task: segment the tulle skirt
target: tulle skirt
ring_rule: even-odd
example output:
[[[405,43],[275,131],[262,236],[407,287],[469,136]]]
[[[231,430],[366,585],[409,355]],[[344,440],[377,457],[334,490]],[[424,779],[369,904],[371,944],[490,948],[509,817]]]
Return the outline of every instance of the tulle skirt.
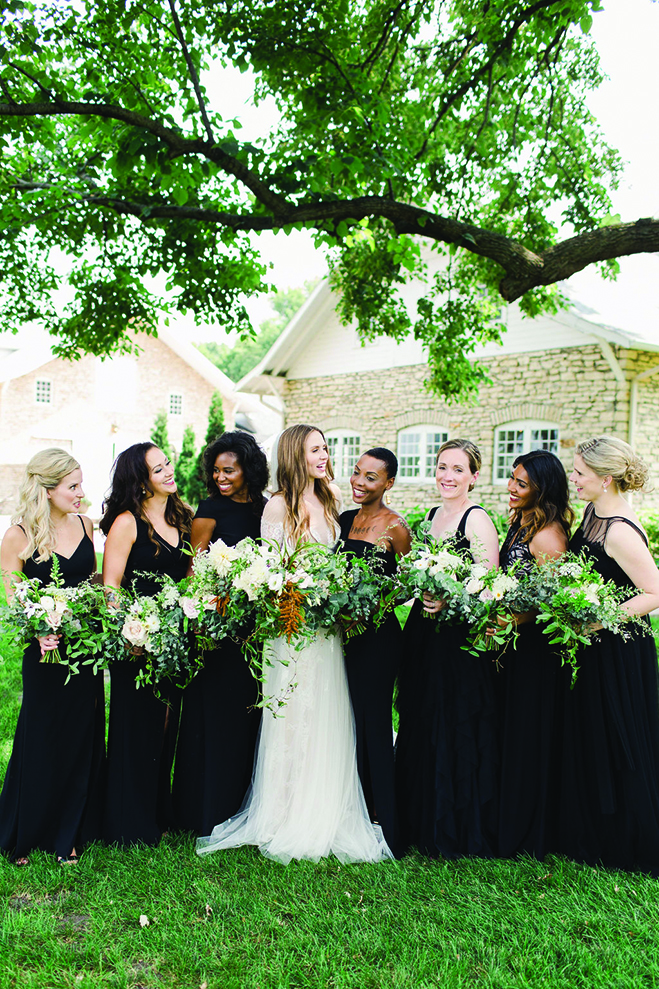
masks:
[[[298,650],[281,638],[266,645],[266,654],[271,663],[263,690],[275,710],[264,710],[251,785],[240,813],[215,827],[209,837],[200,838],[196,847],[199,855],[248,844],[257,845],[263,854],[286,865],[292,858],[316,860],[334,854],[341,862],[374,862],[393,857],[378,826],[370,822],[357,771],[355,735],[340,638],[334,633],[321,633],[310,643]],[[277,709],[276,699],[285,699],[285,704]]]

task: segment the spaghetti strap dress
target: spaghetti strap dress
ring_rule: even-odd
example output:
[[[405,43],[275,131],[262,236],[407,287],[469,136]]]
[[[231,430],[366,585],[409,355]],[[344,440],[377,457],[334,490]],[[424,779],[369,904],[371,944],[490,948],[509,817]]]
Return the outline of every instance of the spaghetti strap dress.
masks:
[[[398,835],[395,792],[394,747],[392,717],[392,708],[394,687],[404,643],[402,630],[396,616],[391,613],[377,630],[371,623],[362,633],[347,640],[344,646],[345,663],[355,723],[358,770],[370,817],[381,825],[387,844],[395,855],[398,851]],[[343,512],[340,517],[341,537],[345,551],[360,557],[371,555],[381,562],[382,573],[392,575],[396,569],[396,555],[393,551],[383,550],[366,541],[348,538],[351,528],[359,509]]]
[[[464,649],[467,637],[467,626],[426,618],[420,602],[416,600],[404,629],[406,642],[399,679],[399,731],[396,743],[396,784],[399,825],[404,849],[414,847],[430,857],[493,856],[496,852],[498,767],[496,713],[492,663],[488,656],[473,656]],[[472,506],[462,516],[456,530],[455,546],[465,549],[471,547],[465,533],[468,515],[483,508]]]
[[[204,666],[184,689],[173,782],[174,815],[177,828],[208,835],[216,824],[234,815],[240,809],[251,780],[256,742],[262,711],[254,706],[258,700],[258,687],[239,644],[226,638],[218,648],[204,653]],[[260,518],[251,502],[240,503],[219,495],[200,503],[195,517],[215,519],[215,527],[211,542],[221,539],[228,545],[234,545],[244,538],[260,539]]]
[[[510,647],[500,659],[496,680],[501,736],[501,770],[498,850],[501,857],[512,857],[520,853],[526,853],[540,859],[556,848],[560,795],[562,710],[561,694],[564,677],[559,658],[549,645],[549,638],[535,622],[519,625],[516,648]],[[517,562],[524,571],[537,566],[525,539],[526,530],[516,521],[508,531],[500,552],[500,565],[505,570]]]
[[[639,870],[659,876],[659,680],[654,637],[633,632],[630,640],[603,630],[597,640],[578,654],[580,668],[574,689],[570,690],[567,675],[563,688],[564,719],[558,851],[578,861],[629,870]],[[620,522],[640,533],[646,543],[646,537],[634,523],[623,517],[600,518],[589,504],[582,523],[570,542],[575,553],[586,548],[595,559],[598,573],[622,587],[629,587],[631,582],[623,570],[607,553],[604,545],[610,525]],[[630,587],[630,597],[637,592]]]
[[[68,669],[63,664],[41,662],[40,644],[35,639],[26,649],[22,664],[23,697],[10,759],[0,800],[0,847],[18,859],[37,849],[65,858],[89,841],[100,838],[103,794],[105,716],[102,673],[93,674],[91,666],[81,666],[66,684]],[[65,586],[72,587],[89,578],[96,568],[93,544],[81,518],[82,538],[70,557],[56,554]],[[38,577],[45,585],[50,580],[52,559],[38,563],[33,557],[25,561],[23,573],[29,578]]]
[[[104,821],[104,836],[107,842],[156,844],[166,829],[172,826],[171,789],[171,772],[174,758],[181,692],[175,684],[159,683],[161,697],[157,697],[152,686],[136,687],[135,678],[143,662],[138,659],[112,663],[110,667],[111,692],[109,721],[107,786]],[[154,533],[157,545],[150,539],[146,522],[136,516],[137,535],[127,561],[123,582],[125,587],[133,585],[139,595],[155,595],[161,587],[155,575],[166,575],[179,582],[187,572],[189,557],[184,551],[182,535],[175,547]],[[142,572],[154,577],[138,576]]]

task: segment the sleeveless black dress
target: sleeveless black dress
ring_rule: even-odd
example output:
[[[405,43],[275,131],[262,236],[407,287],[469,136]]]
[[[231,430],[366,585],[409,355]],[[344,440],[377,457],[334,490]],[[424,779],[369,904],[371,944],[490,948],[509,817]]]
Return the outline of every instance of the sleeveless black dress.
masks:
[[[399,854],[399,846],[395,794],[394,748],[392,718],[393,691],[404,643],[402,630],[396,616],[391,613],[378,629],[368,626],[364,632],[347,640],[344,649],[347,677],[355,722],[358,770],[368,810],[372,820],[377,820],[381,826],[388,846],[395,855]],[[360,557],[373,554],[382,564],[382,572],[392,575],[396,569],[396,556],[394,552],[378,549],[371,543],[349,538],[349,533],[359,509],[343,512],[340,517],[341,535],[345,550]]]
[[[556,850],[559,803],[561,726],[561,692],[565,677],[559,658],[549,645],[549,638],[535,622],[520,625],[516,649],[510,647],[500,659],[500,669],[495,676],[499,709],[499,723],[501,731],[501,770],[498,849],[500,857],[511,857],[523,852],[542,860],[547,852]],[[500,552],[500,566],[505,569],[520,561],[524,570],[536,566],[522,527],[518,521],[509,528]]]
[[[203,667],[183,691],[182,706],[173,785],[174,816],[177,827],[204,835],[210,834],[216,824],[233,816],[240,808],[251,780],[256,742],[261,715],[260,709],[252,707],[258,701],[258,687],[239,645],[226,638],[218,649],[205,653]],[[260,516],[255,513],[252,503],[238,503],[227,497],[220,496],[207,499],[200,504],[195,517],[215,519],[215,527],[211,541],[221,539],[230,546],[247,537],[260,539]]]
[[[425,618],[421,603],[416,600],[404,630],[406,644],[399,679],[398,707],[400,719],[396,748],[396,781],[399,824],[404,849],[414,847],[431,857],[492,856],[496,853],[498,766],[495,693],[492,663],[488,656],[474,657],[462,648],[467,639],[467,628],[461,624],[441,623],[438,631],[436,619]],[[456,545],[461,548],[471,548],[465,532],[468,515],[481,507],[472,505],[462,517],[456,530]]]
[[[580,668],[574,690],[569,690],[567,676],[563,687],[564,725],[558,850],[578,861],[630,870],[637,869],[659,875],[659,691],[657,657],[653,636],[635,635],[630,641],[603,630],[598,641],[579,653]],[[598,573],[622,587],[630,587],[630,579],[604,549],[607,531],[613,522],[621,522],[640,532],[633,522],[621,517],[598,518],[591,503],[587,508],[581,526],[572,538],[570,548],[578,553],[585,546],[595,559]]]
[[[103,794],[104,744],[105,715],[102,672],[94,675],[91,667],[82,665],[66,686],[67,668],[60,664],[42,663],[38,642],[34,641],[26,649],[22,665],[23,698],[10,760],[0,800],[0,847],[17,858],[25,856],[34,848],[53,853],[63,858],[89,841],[100,837]],[[95,571],[94,547],[81,519],[82,539],[70,557],[56,554],[65,586],[77,586]],[[50,579],[52,560],[37,563],[33,557],[25,561],[24,574],[30,578],[38,577],[45,585]]]
[[[141,664],[138,660],[112,663],[110,669],[111,694],[109,715],[107,788],[103,832],[107,842],[155,844],[172,822],[170,778],[175,749],[181,690],[164,682],[158,686],[163,700],[157,698],[151,686],[136,687],[135,678]],[[133,584],[140,595],[155,595],[162,586],[157,580],[136,576],[137,572],[165,574],[178,582],[186,575],[190,557],[183,552],[183,538],[175,548],[155,533],[160,548],[159,553],[149,537],[146,521],[136,517],[137,535],[127,561],[123,582],[126,587]]]

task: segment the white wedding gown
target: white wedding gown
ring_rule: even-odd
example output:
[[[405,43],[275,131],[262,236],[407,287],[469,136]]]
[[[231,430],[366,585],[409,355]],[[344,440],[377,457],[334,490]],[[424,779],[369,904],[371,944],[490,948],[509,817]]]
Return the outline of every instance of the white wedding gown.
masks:
[[[251,786],[241,810],[234,817],[214,827],[212,834],[197,841],[197,853],[202,855],[247,844],[257,845],[263,854],[285,864],[292,859],[308,859],[316,861],[333,853],[341,862],[376,862],[393,857],[379,827],[370,821],[357,770],[355,731],[340,638],[336,633],[323,633],[297,651],[282,638],[266,644],[272,666],[268,667],[264,695],[289,698],[276,716],[267,708],[263,713]],[[264,538],[284,542],[282,525],[264,522],[262,527]],[[313,534],[315,541],[334,542],[330,532],[325,540]]]

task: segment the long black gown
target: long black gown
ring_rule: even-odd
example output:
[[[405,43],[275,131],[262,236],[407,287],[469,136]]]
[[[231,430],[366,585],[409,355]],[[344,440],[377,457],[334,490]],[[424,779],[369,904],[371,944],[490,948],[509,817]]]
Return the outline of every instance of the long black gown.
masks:
[[[414,847],[431,857],[492,856],[496,853],[498,767],[496,713],[492,664],[487,655],[471,656],[464,648],[468,629],[460,623],[451,624],[424,617],[421,603],[416,601],[404,630],[406,643],[399,681],[398,707],[400,719],[396,748],[396,782],[399,823],[403,848]],[[467,518],[471,511],[484,509],[473,505],[462,517],[457,527],[455,544],[461,548],[470,549],[465,532]]]
[[[26,648],[22,665],[23,697],[11,756],[0,800],[0,847],[19,859],[36,848],[66,858],[75,846],[77,852],[87,842],[100,837],[103,793],[104,737],[105,716],[102,673],[94,675],[90,666],[80,665],[79,672],[65,685],[68,669],[62,664],[42,663],[38,642],[34,641]],[[88,578],[95,569],[94,546],[81,521],[83,532],[80,542],[70,557],[57,554],[61,574],[67,587],[76,586]],[[50,579],[52,559],[39,563],[32,557],[24,562],[24,575],[30,578],[38,577],[45,585]]]
[[[344,649],[347,677],[355,722],[358,770],[368,810],[372,820],[377,820],[381,826],[388,845],[394,854],[398,854],[399,846],[395,793],[394,749],[392,719],[392,706],[394,686],[404,645],[402,630],[396,616],[391,614],[377,630],[369,625],[364,632],[347,640]],[[382,573],[393,574],[397,568],[395,552],[378,549],[371,543],[349,538],[349,533],[359,509],[343,512],[340,518],[341,538],[344,542],[344,549],[360,557],[372,553],[382,564]]]
[[[176,742],[181,692],[176,686],[161,682],[158,687],[163,700],[156,696],[151,686],[136,687],[135,678],[141,665],[140,660],[111,663],[110,672],[111,691],[108,742],[108,777],[104,821],[104,837],[108,842],[157,844],[164,830],[172,826],[171,789],[170,782]],[[136,576],[137,572],[167,575],[178,582],[185,576],[189,562],[181,535],[175,548],[154,532],[160,551],[149,537],[146,521],[136,517],[137,535],[127,561],[123,582],[125,586],[134,585],[138,595],[155,595],[162,586],[157,580]]]
[[[258,687],[239,645],[227,638],[218,649],[205,653],[203,667],[183,691],[182,706],[173,785],[174,814],[177,827],[204,835],[210,834],[216,824],[233,816],[240,808],[251,780],[256,742],[261,715],[260,709],[252,707],[258,701]],[[255,513],[253,504],[236,502],[227,497],[220,496],[206,499],[199,506],[195,517],[215,519],[215,527],[211,542],[220,539],[233,546],[245,537],[260,538],[260,516]]]
[[[629,870],[636,869],[659,875],[659,684],[656,649],[653,636],[636,633],[630,641],[603,630],[595,643],[578,653],[580,668],[574,690],[569,690],[567,676],[563,685],[564,726],[558,850],[578,861]],[[570,548],[578,553],[585,546],[595,559],[598,573],[620,586],[629,587],[632,582],[604,548],[608,526],[619,521],[640,532],[632,522],[622,517],[598,518],[591,503],[587,508],[581,526],[572,538]]]
[[[499,855],[506,858],[525,852],[541,860],[546,853],[556,849],[559,802],[561,728],[562,707],[560,698],[565,676],[559,658],[549,645],[549,638],[535,622],[520,625],[516,649],[509,648],[501,658],[496,680],[501,732],[501,772],[499,820]],[[500,566],[505,569],[520,562],[523,570],[536,566],[522,527],[517,521],[510,527],[500,551]]]

